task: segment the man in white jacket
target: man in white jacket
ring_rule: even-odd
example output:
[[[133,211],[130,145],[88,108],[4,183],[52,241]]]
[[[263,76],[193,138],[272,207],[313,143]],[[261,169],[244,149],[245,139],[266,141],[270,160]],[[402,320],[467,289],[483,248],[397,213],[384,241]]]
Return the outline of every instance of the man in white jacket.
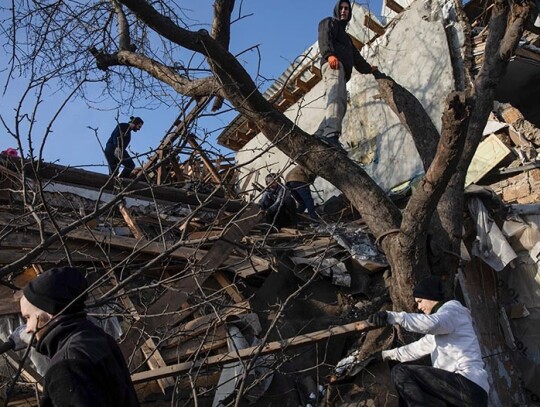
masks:
[[[421,339],[410,344],[381,352],[379,356],[384,360],[393,360],[404,362],[417,360],[427,355],[431,355],[432,366],[398,364],[392,370],[392,379],[400,397],[400,405],[409,406],[487,406],[489,385],[477,337],[474,331],[470,311],[455,300],[445,301],[441,283],[437,277],[431,276],[420,281],[414,289],[413,294],[419,309],[424,314],[383,311],[372,315],[367,319],[371,323],[380,327],[390,324],[398,324],[408,331],[425,334]]]

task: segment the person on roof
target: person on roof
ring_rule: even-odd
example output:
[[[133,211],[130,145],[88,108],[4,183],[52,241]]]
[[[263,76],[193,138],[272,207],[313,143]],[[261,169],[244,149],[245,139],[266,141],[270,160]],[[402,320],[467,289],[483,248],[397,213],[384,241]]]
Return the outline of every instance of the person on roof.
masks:
[[[371,324],[380,327],[390,324],[398,324],[408,331],[424,334],[422,338],[410,344],[377,353],[375,359],[405,362],[417,360],[427,355],[431,356],[432,366],[426,366],[406,364],[398,364],[391,371],[392,379],[399,395],[400,405],[411,406],[487,406],[489,386],[478,340],[474,330],[470,311],[456,300],[445,301],[440,279],[435,276],[429,276],[419,282],[412,292],[419,309],[423,314],[413,313],[382,311],[372,315],[367,319]]]
[[[135,407],[139,404],[125,360],[115,340],[87,318],[84,308],[88,285],[86,279],[78,269],[70,267],[48,269],[30,282],[23,290],[23,295],[20,300],[21,313],[26,322],[26,332],[36,336],[36,351],[50,358],[50,364],[44,377],[44,390],[40,406],[46,407],[83,406],[122,407]]]
[[[292,196],[297,203],[297,213],[302,214],[307,208],[310,218],[314,220],[318,219],[310,189],[310,185],[314,182],[316,175],[299,165],[297,165],[289,171],[285,177],[286,185],[291,192]]]
[[[362,74],[378,73],[377,66],[371,66],[359,53],[346,31],[346,27],[352,17],[352,8],[349,0],[339,0],[334,9],[333,17],[327,17],[320,22],[318,28],[318,41],[321,57],[321,70],[326,90],[326,106],[325,117],[314,135],[330,146],[342,150],[339,140],[342,130],[342,122],[347,109],[347,95],[346,84],[350,79],[353,67]]]
[[[296,227],[297,223],[296,204],[289,191],[280,181],[280,177],[274,173],[270,173],[265,178],[266,188],[259,201],[259,206],[265,211],[264,222],[273,225],[278,228],[287,227]]]
[[[135,163],[127,151],[127,148],[131,140],[131,131],[139,131],[142,127],[144,123],[140,117],[133,117],[133,115],[128,123],[120,123],[116,126],[108,140],[104,152],[108,163],[110,175],[117,176],[120,165],[124,167],[119,176],[123,178],[129,178],[132,172],[135,167]]]

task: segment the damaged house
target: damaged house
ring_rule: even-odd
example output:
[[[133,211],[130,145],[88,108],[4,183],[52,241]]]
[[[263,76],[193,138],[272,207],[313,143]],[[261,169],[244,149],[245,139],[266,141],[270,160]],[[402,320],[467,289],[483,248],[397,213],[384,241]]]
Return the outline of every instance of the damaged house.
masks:
[[[2,280],[0,339],[5,341],[21,322],[16,291],[49,267],[73,264],[85,272],[91,284],[87,313],[120,343],[142,405],[398,405],[387,363],[375,363],[368,357],[374,351],[392,347],[407,340],[397,328],[373,329],[364,320],[379,309],[410,309],[412,297],[409,270],[456,266],[457,272],[443,273],[454,295],[471,310],[490,382],[490,406],[540,404],[535,384],[540,380],[540,228],[540,57],[539,31],[528,14],[527,3],[513,5],[508,32],[518,23],[525,30],[514,41],[510,58],[495,59],[489,52],[502,5],[472,1],[462,8],[452,2],[420,0],[407,4],[386,0],[383,13],[387,21],[382,23],[356,4],[348,30],[356,47],[386,75],[383,79],[354,73],[348,85],[349,102],[342,139],[348,152],[348,159],[329,152],[310,138],[324,116],[324,93],[316,42],[258,100],[252,101],[252,90],[193,97],[151,157],[131,179],[113,179],[105,175],[11,155],[0,155],[0,276]],[[257,203],[267,173],[286,174],[298,162],[320,175],[312,187],[322,220],[317,226],[302,218],[298,228],[276,228],[262,222],[263,216]],[[414,207],[458,171],[462,163],[443,149],[457,148],[465,124],[478,140],[472,152],[464,139],[460,148],[471,155],[463,174],[462,198],[454,199],[460,223],[457,245],[444,246],[427,227],[414,231],[415,222],[427,224],[433,212],[414,211]],[[11,405],[38,405],[47,361],[29,347],[28,352],[9,350],[3,354],[2,398]],[[235,162],[205,150],[191,130],[200,116],[222,97],[249,101],[235,106],[240,113],[221,134],[218,142],[236,152]],[[406,263],[392,244],[406,231],[417,235],[419,264]],[[347,379],[329,383],[337,361],[356,349],[362,361]],[[207,34],[199,32],[212,62],[225,57]],[[488,105],[481,129],[473,129],[480,100]],[[472,82],[477,93],[475,105],[464,101]],[[498,83],[493,93],[480,79],[487,75]],[[140,9],[127,6],[132,14],[151,26]],[[98,63],[110,62],[101,50],[92,54]],[[436,173],[437,156],[451,165]],[[227,73],[237,81],[245,77],[233,70]]]

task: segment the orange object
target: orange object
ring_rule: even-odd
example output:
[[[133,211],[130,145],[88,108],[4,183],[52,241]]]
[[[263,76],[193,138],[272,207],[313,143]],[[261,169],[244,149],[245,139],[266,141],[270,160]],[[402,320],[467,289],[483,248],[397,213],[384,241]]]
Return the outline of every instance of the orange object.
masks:
[[[339,67],[339,60],[334,56],[329,56],[328,59],[327,58],[329,64],[332,69],[338,69]]]

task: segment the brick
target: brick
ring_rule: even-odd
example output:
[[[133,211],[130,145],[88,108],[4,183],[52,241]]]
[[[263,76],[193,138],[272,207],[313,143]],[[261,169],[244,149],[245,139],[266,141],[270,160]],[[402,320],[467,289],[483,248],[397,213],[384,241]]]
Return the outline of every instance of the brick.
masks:
[[[530,193],[530,187],[528,183],[526,184],[514,185],[503,189],[503,202],[512,202],[517,200],[521,198],[527,197]]]
[[[535,181],[536,181],[540,182],[540,169],[535,169],[530,171],[529,172],[529,178]]]
[[[538,194],[532,194],[522,198],[517,199],[517,202],[520,204],[525,204],[540,203],[540,195]]]

